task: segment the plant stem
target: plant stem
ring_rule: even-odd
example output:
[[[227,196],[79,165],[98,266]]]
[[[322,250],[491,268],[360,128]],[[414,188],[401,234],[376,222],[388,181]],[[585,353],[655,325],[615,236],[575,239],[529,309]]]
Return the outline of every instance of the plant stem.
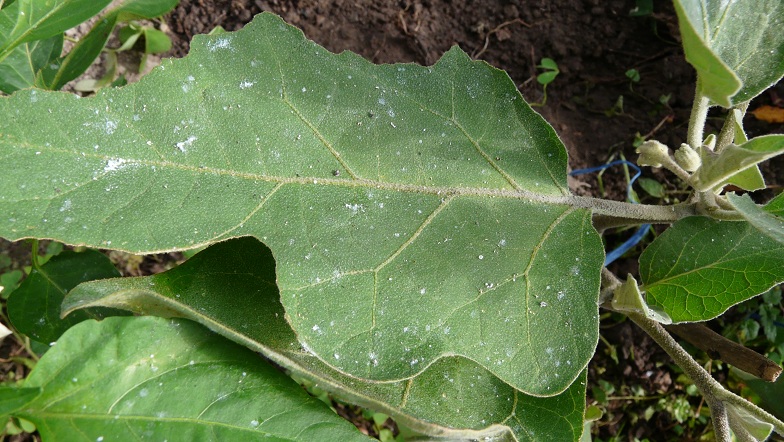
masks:
[[[40,358],[33,350],[31,346],[31,342],[29,337],[25,336],[17,335],[17,339],[21,341],[23,345],[24,348],[30,357],[32,359],[36,362],[37,362],[41,359]]]
[[[38,254],[39,248],[39,240],[33,238],[32,243],[31,264],[33,268],[40,271],[41,267]]]
[[[724,390],[722,386],[710,376],[710,374],[697,363],[658,322],[648,318],[641,314],[633,312],[625,312],[629,318],[641,328],[669,354],[675,362],[694,383],[703,396],[710,407],[717,441],[730,441],[729,430],[729,422],[726,409],[720,399],[715,396],[714,392]]]
[[[683,181],[689,183],[691,177],[689,173],[685,170],[676,162],[670,157],[662,160],[662,166],[672,172],[676,175]]]
[[[713,399],[708,399],[707,402],[711,411],[716,442],[732,442],[732,434],[730,428],[730,421],[727,410],[724,404],[721,400]]]
[[[663,224],[672,223],[682,218],[699,214],[695,203],[685,203],[665,206],[657,205],[631,204],[632,203],[578,196],[571,196],[568,203],[574,207],[579,208],[591,209],[595,215],[595,220],[602,220],[602,228],[650,223],[655,224]]]
[[[601,276],[601,290],[599,302],[600,305],[609,305],[614,295],[614,291],[622,284],[618,277],[605,267],[603,266]]]
[[[784,434],[784,424],[773,416],[755,405],[727,390],[719,383],[685,351],[659,323],[638,313],[630,312],[623,312],[641,328],[669,354],[675,362],[694,383],[706,400],[711,410],[717,441],[730,441],[729,432],[730,423],[726,406],[730,404],[737,407],[742,408],[760,420],[771,423],[777,433]]]
[[[689,122],[687,138],[687,141],[690,146],[696,150],[700,148],[702,144],[704,127],[709,109],[709,98],[701,93],[701,82],[698,79],[695,91],[695,96]]]
[[[708,191],[704,192],[698,192],[696,206],[698,212],[719,220],[732,221],[740,221],[744,219],[736,210],[724,204],[724,200],[712,192]]]

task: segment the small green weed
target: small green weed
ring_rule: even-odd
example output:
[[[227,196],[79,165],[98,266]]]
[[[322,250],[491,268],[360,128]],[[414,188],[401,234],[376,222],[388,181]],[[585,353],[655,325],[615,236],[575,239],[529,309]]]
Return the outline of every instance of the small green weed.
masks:
[[[544,57],[541,61],[537,68],[545,70],[536,77],[538,83],[543,86],[543,97],[541,102],[531,104],[531,106],[545,106],[547,99],[547,86],[554,81],[560,72],[558,65],[553,59]]]

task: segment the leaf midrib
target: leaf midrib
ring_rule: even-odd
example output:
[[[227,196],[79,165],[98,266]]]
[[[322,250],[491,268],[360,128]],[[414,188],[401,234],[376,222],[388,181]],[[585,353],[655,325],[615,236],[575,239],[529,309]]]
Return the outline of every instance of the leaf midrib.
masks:
[[[515,190],[511,189],[500,189],[454,186],[434,186],[400,183],[368,179],[355,179],[351,180],[318,176],[287,177],[272,175],[266,175],[249,172],[243,172],[207,166],[193,166],[175,162],[137,159],[130,159],[113,156],[92,154],[87,152],[77,154],[82,158],[109,161],[113,160],[122,162],[116,170],[102,172],[94,178],[99,179],[107,175],[111,172],[118,172],[130,167],[154,167],[164,169],[174,169],[201,175],[213,175],[227,176],[252,181],[258,181],[285,184],[316,185],[387,190],[406,193],[429,194],[445,197],[450,196],[470,196],[496,198],[517,199],[535,203],[561,205],[571,205],[572,198],[568,196],[556,196],[531,192],[524,189]],[[50,152],[76,155],[72,150],[26,145],[15,145],[21,147],[42,152]],[[58,193],[57,198],[77,190],[84,184],[76,184],[72,189]],[[26,200],[10,200],[5,201],[13,203]],[[89,182],[96,181],[91,178]]]

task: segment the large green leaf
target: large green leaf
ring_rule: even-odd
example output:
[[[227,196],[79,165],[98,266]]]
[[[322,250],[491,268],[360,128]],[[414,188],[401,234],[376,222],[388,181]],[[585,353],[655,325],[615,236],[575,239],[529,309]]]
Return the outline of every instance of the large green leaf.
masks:
[[[398,421],[426,434],[456,438],[476,438],[497,435],[503,440],[510,438],[521,440],[577,440],[580,436],[584,406],[585,370],[565,392],[553,397],[538,398],[516,391],[476,363],[461,357],[441,358],[412,379],[390,383],[375,383],[345,376],[330,368],[297,342],[296,336],[284,319],[285,315],[275,283],[275,264],[269,249],[253,238],[239,238],[211,246],[175,269],[154,276],[96,281],[80,285],[69,294],[64,305],[66,313],[78,308],[101,306],[124,308],[140,314],[186,317],[198,321],[216,332],[263,354],[276,362],[347,400],[389,413]],[[559,356],[560,348],[551,348],[541,363],[557,367],[575,363]],[[496,349],[495,361],[507,358],[514,350],[513,337],[505,347]],[[371,353],[363,358],[362,364],[369,367],[378,363],[378,356]],[[324,324],[325,330],[338,325]],[[559,376],[557,369],[551,375]]]
[[[702,90],[713,102],[724,107],[750,100],[779,80],[784,73],[784,3],[779,0],[674,0],[687,60],[696,68]]]
[[[764,292],[774,285],[784,281],[784,245],[759,230],[748,222],[718,221],[703,217],[689,217],[679,221],[654,240],[640,257],[640,273],[649,304],[661,308],[676,322],[709,320],[719,315],[731,306]]]
[[[120,277],[119,273],[107,256],[97,251],[89,250],[81,253],[65,251],[49,260],[39,268],[34,268],[31,273],[9,297],[7,305],[8,315],[16,330],[40,342],[47,343],[55,341],[71,326],[89,318],[99,318],[116,312],[102,310],[82,311],[65,319],[60,318],[60,306],[67,292],[82,282],[102,278]]]
[[[566,152],[550,126],[524,102],[507,75],[453,48],[435,66],[397,65],[375,66],[351,53],[332,55],[274,16],[264,13],[239,32],[195,38],[189,57],[167,62],[136,84],[81,99],[65,94],[25,91],[0,100],[0,180],[0,237],[53,237],[65,242],[140,252],[191,248],[236,236],[253,235],[272,248],[277,264],[277,281],[287,316],[298,337],[323,361],[343,373],[381,381],[408,379],[445,356],[460,355],[473,360],[515,388],[533,395],[553,395],[570,386],[591,358],[598,338],[598,288],[604,251],[588,210],[574,208],[566,184]],[[365,364],[373,353],[378,364]]]
[[[207,440],[242,440],[315,441],[320,440],[363,441],[369,439],[319,401],[309,396],[301,387],[254,353],[186,320],[170,320],[154,317],[114,317],[98,322],[86,321],[71,328],[40,360],[25,382],[23,392],[33,396],[40,387],[41,393],[10,414],[34,422],[43,440],[94,441],[137,441],[141,439],[186,441]],[[9,396],[4,390],[0,397]]]

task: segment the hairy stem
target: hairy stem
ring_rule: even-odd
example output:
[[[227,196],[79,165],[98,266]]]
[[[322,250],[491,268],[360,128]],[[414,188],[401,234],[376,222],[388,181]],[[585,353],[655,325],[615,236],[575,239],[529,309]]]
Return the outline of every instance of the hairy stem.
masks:
[[[632,312],[625,312],[629,318],[641,328],[669,354],[675,362],[694,383],[698,389],[705,398],[711,409],[717,440],[731,440],[722,438],[729,432],[730,424],[726,406],[730,405],[742,408],[752,415],[761,420],[771,423],[777,433],[784,434],[784,423],[755,405],[727,390],[719,383],[685,351],[659,323],[648,318],[641,314]]]
[[[711,410],[717,441],[730,441],[729,428],[729,421],[726,408],[722,402],[715,393],[725,389],[711,377],[709,373],[696,362],[659,323],[648,318],[641,314],[632,312],[626,312],[629,318],[641,328],[669,354],[675,362],[694,383],[706,400]]]
[[[595,215],[595,227],[598,219],[603,229],[618,226],[643,224],[647,223],[654,224],[661,224],[672,223],[684,217],[698,215],[696,205],[692,203],[685,203],[666,206],[637,204],[579,196],[572,196],[569,202],[573,207],[592,209]]]
[[[698,80],[696,87],[694,100],[688,127],[687,141],[690,146],[696,150],[700,148],[702,144],[704,127],[709,109],[709,101],[708,97],[702,94],[700,81]]]
[[[730,426],[730,419],[726,407],[722,401],[713,399],[715,400],[707,400],[707,402],[711,411],[715,436],[715,440],[718,442],[732,442],[732,436]]]
[[[725,200],[714,193],[709,191],[704,192],[699,192],[697,195],[696,208],[699,213],[704,214],[713,218],[728,221],[740,221],[744,220],[743,216],[737,212],[734,208],[726,204]]]
[[[622,284],[621,280],[607,268],[603,266],[601,276],[601,290],[599,302],[600,305],[609,305],[614,295],[614,291]]]

